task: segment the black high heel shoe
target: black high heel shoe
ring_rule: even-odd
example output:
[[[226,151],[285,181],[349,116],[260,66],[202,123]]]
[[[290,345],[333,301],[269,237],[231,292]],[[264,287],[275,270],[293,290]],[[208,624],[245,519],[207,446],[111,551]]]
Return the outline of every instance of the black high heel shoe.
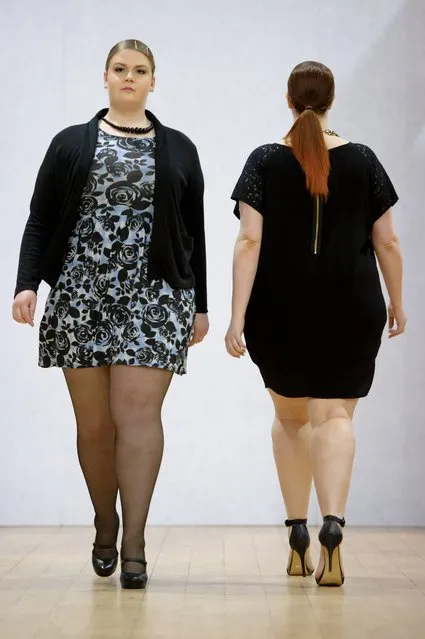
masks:
[[[287,574],[291,576],[304,576],[311,575],[314,571],[311,560],[309,551],[310,543],[310,536],[307,527],[307,519],[285,520],[285,525],[292,528],[289,538],[290,551],[288,561],[287,570]]]
[[[118,562],[118,552],[116,548],[116,541],[114,545],[97,544],[96,541],[93,545],[92,556],[92,565],[95,573],[101,577],[109,577],[115,572]],[[108,558],[101,557],[96,551],[100,551],[107,551],[108,550],[112,551],[112,557]],[[118,514],[116,513],[117,528],[116,533],[116,540],[118,536],[120,521]],[[96,525],[96,516],[95,518],[95,527]]]
[[[323,569],[320,575],[316,575],[316,581],[319,586],[341,586],[344,582],[344,574],[342,564],[340,549],[340,545],[343,539],[342,529],[345,525],[345,520],[332,515],[328,515],[322,518],[324,522],[319,534],[319,538],[322,548],[322,553]]]
[[[121,585],[123,589],[141,589],[146,587],[147,581],[146,565],[147,565],[146,561],[141,559],[129,558],[121,558],[121,572],[120,579]],[[126,563],[132,563],[130,562],[140,564],[142,568],[141,572],[131,572],[123,570],[123,565]]]

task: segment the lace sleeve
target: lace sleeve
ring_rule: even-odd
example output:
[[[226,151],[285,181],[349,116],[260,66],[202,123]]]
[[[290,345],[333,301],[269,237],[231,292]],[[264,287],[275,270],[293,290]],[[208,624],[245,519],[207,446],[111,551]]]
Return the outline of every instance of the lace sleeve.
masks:
[[[384,168],[373,151],[369,148],[363,145],[357,145],[362,154],[368,159],[371,173],[371,210],[372,224],[378,220],[386,211],[396,204],[399,198],[391,181]]]
[[[264,194],[264,188],[262,168],[262,160],[261,147],[253,151],[248,158],[241,174],[231,195],[231,199],[236,201],[234,209],[234,213],[238,218],[240,217],[239,202],[243,202],[249,205],[264,216],[263,198]]]

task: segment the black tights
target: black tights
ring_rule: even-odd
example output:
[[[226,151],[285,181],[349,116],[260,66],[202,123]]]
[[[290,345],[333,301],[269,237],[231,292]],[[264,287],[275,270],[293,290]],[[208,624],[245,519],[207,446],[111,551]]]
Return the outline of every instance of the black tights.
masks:
[[[123,533],[120,557],[144,559],[146,521],[162,458],[164,441],[161,417],[162,404],[171,381],[172,373],[161,369],[142,367],[113,366],[95,368],[63,369],[73,404],[77,425],[77,448],[80,463],[95,511],[96,543],[106,545],[114,545],[116,537],[116,498],[119,489],[123,520]],[[137,564],[129,564],[125,570],[137,570]]]

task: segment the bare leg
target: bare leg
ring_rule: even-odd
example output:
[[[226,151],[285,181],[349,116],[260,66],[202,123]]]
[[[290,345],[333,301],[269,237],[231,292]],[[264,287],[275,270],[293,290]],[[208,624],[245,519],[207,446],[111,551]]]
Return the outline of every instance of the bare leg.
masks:
[[[305,523],[300,522],[307,519],[312,482],[312,471],[310,457],[310,450],[311,428],[308,422],[307,398],[285,398],[269,390],[275,409],[275,417],[272,428],[273,451],[282,494],[289,520],[302,520],[293,526],[287,524],[290,547],[287,570],[288,574],[297,576],[311,574],[313,570],[309,549],[310,539]]]
[[[308,415],[307,402],[306,398],[285,398],[269,390],[275,409],[275,417],[272,428],[273,451],[282,494],[286,509],[288,519],[302,519],[307,518],[312,482],[312,471],[310,457],[311,428]]]
[[[111,409],[117,432],[117,470],[120,495],[123,512],[123,533],[121,553],[122,559],[131,558],[145,559],[145,527],[150,505],[162,458],[164,441],[161,417],[162,404],[172,378],[171,372],[156,368],[123,366],[111,366]],[[127,562],[124,570],[130,572],[139,572],[142,566],[134,562]]]
[[[311,454],[315,486],[321,511],[323,516],[330,514],[343,517],[345,510],[351,478],[355,449],[355,441],[352,423],[353,414],[358,400],[322,399],[312,399],[307,403],[312,427]]]
[[[312,427],[312,443],[311,450],[314,480],[322,516],[332,515],[342,519],[344,515],[351,479],[355,450],[355,440],[352,423],[352,418],[358,400],[328,399],[310,399],[309,404],[309,410]],[[321,556],[315,576],[322,585],[342,585],[344,578],[339,545],[334,553],[330,553],[322,546]],[[332,523],[333,528],[339,530],[338,524]],[[336,555],[332,568],[332,554]]]
[[[116,509],[117,485],[115,458],[115,427],[110,413],[109,392],[109,368],[105,367],[93,368],[63,369],[73,406],[77,425],[77,450],[80,463],[87,485],[96,516],[96,543],[113,547],[109,550],[98,550],[97,554],[107,559],[114,553],[117,531]]]

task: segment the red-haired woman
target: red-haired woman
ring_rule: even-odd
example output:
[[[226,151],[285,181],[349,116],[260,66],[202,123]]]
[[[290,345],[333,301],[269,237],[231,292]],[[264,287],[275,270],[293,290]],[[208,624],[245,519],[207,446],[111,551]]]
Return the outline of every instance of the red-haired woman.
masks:
[[[247,351],[258,367],[276,408],[272,434],[275,461],[287,514],[290,549],[288,574],[311,574],[313,569],[309,552],[310,539],[306,524],[311,487],[313,477],[324,522],[319,535],[322,551],[315,578],[320,585],[341,585],[344,579],[340,550],[342,530],[355,449],[352,419],[358,399],[367,395],[372,385],[375,363],[387,317],[376,261],[380,264],[390,301],[388,312],[390,338],[401,334],[407,325],[402,302],[402,260],[398,241],[393,229],[391,211],[398,198],[388,176],[372,150],[364,145],[345,141],[328,128],[328,112],[334,100],[334,80],[332,72],[321,63],[304,62],[293,69],[288,82],[287,101],[296,122],[280,143],[267,144],[254,150],[249,157],[232,195],[236,201],[235,212],[240,219],[240,231],[235,244],[231,323],[226,336],[226,347],[230,355],[239,357],[245,354],[244,333]]]

